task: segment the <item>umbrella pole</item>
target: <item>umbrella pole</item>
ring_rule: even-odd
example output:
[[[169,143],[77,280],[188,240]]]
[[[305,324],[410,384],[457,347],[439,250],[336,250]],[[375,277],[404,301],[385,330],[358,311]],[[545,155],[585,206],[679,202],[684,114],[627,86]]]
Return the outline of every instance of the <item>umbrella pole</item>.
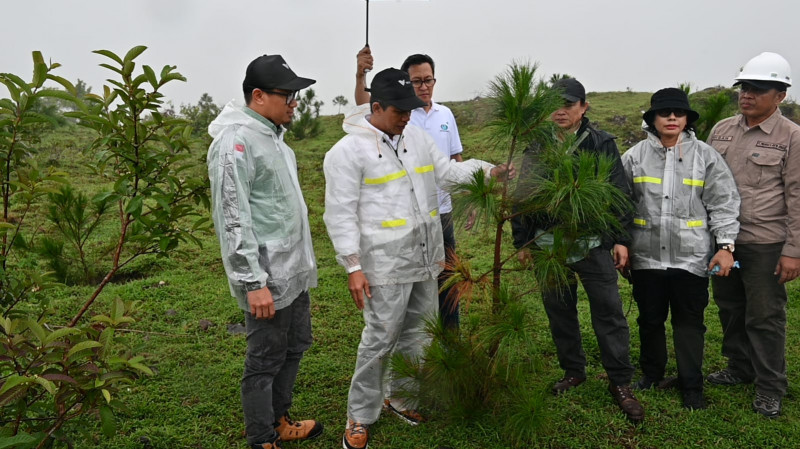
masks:
[[[369,44],[369,0],[366,0],[366,45],[368,48]]]

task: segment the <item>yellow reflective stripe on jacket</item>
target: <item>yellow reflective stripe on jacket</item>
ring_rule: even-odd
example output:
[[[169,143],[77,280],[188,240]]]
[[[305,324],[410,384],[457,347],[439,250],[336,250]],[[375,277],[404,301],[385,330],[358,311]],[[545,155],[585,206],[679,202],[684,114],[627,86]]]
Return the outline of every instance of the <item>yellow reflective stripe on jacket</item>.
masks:
[[[639,218],[634,218],[633,221],[634,224],[643,226],[647,225],[647,221],[643,219]]]
[[[430,214],[431,217],[435,217],[437,216],[439,212],[438,209],[435,209],[431,211]]]
[[[634,177],[633,180],[634,183],[647,183],[662,184],[662,180],[659,178],[643,176],[641,177]]]
[[[427,166],[416,167],[415,169],[416,173],[422,174],[423,173],[429,172],[434,170],[434,166],[432,165],[425,165]]]
[[[702,227],[704,223],[704,221],[702,220],[692,220],[694,221],[689,221],[687,222],[687,226],[690,228],[698,227]]]
[[[683,184],[685,185],[703,187],[705,183],[703,180],[693,179],[684,178],[683,180]]]
[[[401,178],[407,176],[407,170],[402,170],[402,171],[394,173],[378,178],[365,178],[364,180],[365,184],[369,184],[373,185],[376,184],[381,184]]]
[[[383,221],[382,223],[382,227],[386,228],[403,226],[407,223],[407,219],[397,219],[395,220],[391,220]]]

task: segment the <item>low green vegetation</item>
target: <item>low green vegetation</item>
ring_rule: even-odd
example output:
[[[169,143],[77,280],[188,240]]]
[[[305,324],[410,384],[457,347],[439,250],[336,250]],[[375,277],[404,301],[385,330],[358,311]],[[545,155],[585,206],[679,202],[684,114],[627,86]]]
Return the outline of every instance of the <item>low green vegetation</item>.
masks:
[[[117,269],[82,320],[98,326],[82,328],[83,341],[98,340],[103,329],[116,328],[110,353],[136,374],[113,386],[113,407],[104,408],[103,386],[91,386],[96,407],[87,403],[85,415],[64,421],[57,438],[47,447],[104,448],[110,449],[245,448],[239,390],[245,343],[239,328],[243,317],[229,293],[214,232],[201,226],[192,233],[197,244],[176,244],[195,222],[193,214],[208,215],[201,203],[183,211],[191,214],[176,221],[180,227],[161,238],[136,239],[134,248],[170,249],[170,256],[143,253]],[[682,408],[678,391],[653,391],[639,394],[647,413],[642,427],[631,427],[610,397],[584,295],[578,305],[588,362],[588,382],[560,398],[548,395],[549,387],[561,376],[540,298],[534,292],[521,298],[537,368],[527,381],[529,390],[542,393],[543,402],[530,401],[541,412],[542,424],[530,447],[563,448],[791,448],[800,442],[800,407],[797,402],[800,349],[791,342],[800,341],[800,310],[797,306],[800,281],[789,284],[787,355],[790,387],[781,418],[768,421],[749,410],[754,393],[752,385],[727,388],[707,385],[708,410],[690,412]],[[314,344],[305,356],[295,389],[293,417],[314,417],[326,425],[325,433],[316,441],[289,444],[285,447],[324,448],[341,447],[347,393],[363,322],[349,295],[345,273],[337,264],[322,220],[324,188],[322,165],[324,154],[343,134],[340,115],[319,117],[319,135],[289,142],[297,154],[300,181],[305,193],[319,269],[319,287],[311,291]],[[471,421],[434,413],[426,423],[414,428],[385,413],[373,427],[371,448],[510,448],[507,424],[490,415]],[[88,150],[99,134],[71,123],[40,130],[37,138],[25,143],[34,149],[29,158],[46,174],[45,168],[67,174],[73,189],[71,201],[62,196],[62,203],[74,205],[79,192],[91,198],[118,185],[97,172],[100,165]],[[589,93],[591,120],[617,136],[622,151],[641,139],[641,112],[648,107],[649,92]],[[482,99],[450,104],[458,119],[466,156],[503,163],[508,149],[492,147],[486,127],[490,106]],[[47,327],[42,330],[49,335],[73,319],[98,286],[66,279],[46,290]],[[457,231],[460,258],[469,262],[474,273],[491,271],[496,233],[482,229],[475,232]],[[706,373],[725,366],[720,351],[722,334],[713,300],[706,312]],[[119,239],[119,224],[100,223],[86,254],[103,254]],[[47,218],[46,195],[60,192],[54,187],[40,195],[25,220],[52,237],[58,235]],[[619,280],[631,329],[632,356],[639,356],[636,314],[627,281]],[[490,291],[473,299],[463,311],[465,323],[479,324],[474,317],[493,308]],[[504,282],[517,291],[529,291],[534,283],[531,273],[520,269],[503,274]],[[7,433],[19,417],[3,410],[0,420],[0,448],[13,447]],[[199,138],[182,153],[187,161],[202,161],[206,151],[204,139]],[[132,214],[128,219],[160,205],[158,197],[138,205],[125,202],[121,210]],[[12,257],[9,262],[27,269],[45,269],[46,258]],[[51,415],[59,410],[54,401],[45,403],[20,420]],[[86,271],[74,251],[68,264],[74,280]],[[185,178],[177,174],[175,182],[204,175],[202,164],[187,169]],[[8,381],[10,373],[0,358],[0,380]],[[506,224],[503,247],[510,248],[510,228]],[[99,265],[106,270],[115,265],[107,260]],[[192,129],[187,127],[180,137],[191,137]],[[675,375],[674,356],[667,371]],[[16,215],[21,209],[17,205],[9,210]],[[114,202],[113,213],[119,215],[119,206]],[[43,346],[31,336],[32,346]]]

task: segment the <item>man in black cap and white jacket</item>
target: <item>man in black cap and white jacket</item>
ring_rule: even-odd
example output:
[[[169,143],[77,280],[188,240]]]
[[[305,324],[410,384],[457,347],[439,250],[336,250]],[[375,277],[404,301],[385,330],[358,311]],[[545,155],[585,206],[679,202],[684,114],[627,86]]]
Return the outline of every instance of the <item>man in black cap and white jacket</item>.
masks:
[[[247,333],[247,350],[241,386],[241,396],[248,442],[252,449],[277,449],[283,441],[313,438],[323,433],[323,425],[313,420],[293,421],[289,415],[293,389],[301,358],[312,343],[308,289],[317,285],[317,273],[306,207],[297,177],[297,166],[294,153],[283,140],[284,128],[292,119],[299,91],[313,84],[314,80],[298,77],[280,55],[263,55],[248,64],[243,85],[245,107],[229,102],[208,128],[213,140],[208,152],[207,160],[212,196],[212,213],[231,293],[244,313]]]
[[[411,111],[425,104],[417,97],[407,72],[391,68],[379,72],[372,81],[369,107],[371,113],[359,110],[344,119],[343,129],[348,133],[325,155],[324,166],[326,185],[324,220],[335,249],[337,261],[347,270],[349,289],[357,308],[362,310],[365,323],[348,399],[348,420],[343,441],[344,449],[361,449],[368,446],[368,426],[378,419],[384,401],[383,378],[386,359],[395,351],[408,356],[419,356],[428,340],[424,332],[424,319],[435,316],[438,308],[437,278],[445,258],[441,225],[439,221],[437,187],[471,181],[473,172],[483,170],[487,176],[513,177],[513,170],[476,160],[458,162],[443,155],[429,135],[422,129],[408,125]],[[384,405],[411,424],[418,424],[422,419],[411,404],[392,398]]]

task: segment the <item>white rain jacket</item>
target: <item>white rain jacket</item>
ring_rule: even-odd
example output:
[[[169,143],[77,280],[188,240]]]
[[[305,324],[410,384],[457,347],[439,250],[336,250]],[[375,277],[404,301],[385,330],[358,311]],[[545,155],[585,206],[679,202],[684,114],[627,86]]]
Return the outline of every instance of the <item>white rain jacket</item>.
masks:
[[[715,243],[733,243],[739,231],[738,221],[740,198],[731,172],[724,160],[712,147],[696,139],[693,132],[683,132],[676,147],[665,148],[656,136],[648,132],[648,137],[621,155],[625,172],[633,188],[632,198],[635,205],[634,220],[629,230],[633,240],[630,255],[633,269],[655,269],[680,268],[699,276],[707,277],[707,266],[715,251]]]
[[[208,151],[207,159],[212,197],[212,214],[232,295],[236,297],[240,308],[249,311],[245,293],[268,286],[277,310],[287,307],[303,291],[316,286],[317,273],[308,220],[308,212],[298,181],[295,153],[283,142],[283,130],[247,107],[238,106],[232,101],[225,106],[220,114],[209,126],[209,133],[214,139]]]
[[[445,258],[441,225],[438,215],[438,203],[437,185],[444,187],[457,183],[468,182],[476,170],[489,171],[494,165],[475,159],[459,163],[441,154],[433,140],[420,128],[408,124],[401,136],[394,141],[369,123],[366,114],[370,105],[366,104],[354,109],[344,120],[343,129],[347,134],[327,152],[324,162],[326,185],[324,220],[336,253],[337,261],[351,272],[359,265],[372,286],[417,282],[435,277],[441,272]]]

